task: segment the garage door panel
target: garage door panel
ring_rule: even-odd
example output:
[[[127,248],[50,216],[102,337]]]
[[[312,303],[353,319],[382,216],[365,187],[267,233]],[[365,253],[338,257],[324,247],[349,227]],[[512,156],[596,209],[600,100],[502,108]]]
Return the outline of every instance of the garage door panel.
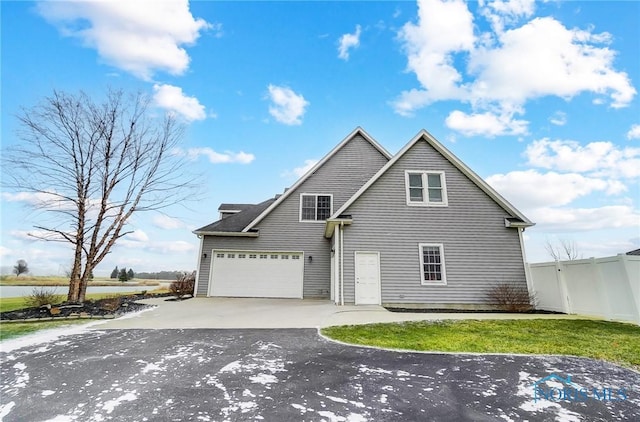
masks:
[[[246,297],[287,298],[302,298],[302,285],[304,261],[302,252],[293,253],[256,251],[218,251],[214,250],[212,254],[213,258],[211,290],[210,295],[215,296]]]

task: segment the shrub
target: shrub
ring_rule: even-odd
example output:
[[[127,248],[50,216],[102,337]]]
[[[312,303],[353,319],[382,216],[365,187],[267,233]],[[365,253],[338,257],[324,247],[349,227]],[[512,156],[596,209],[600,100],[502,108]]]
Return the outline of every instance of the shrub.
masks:
[[[194,296],[195,278],[195,272],[189,274],[184,274],[177,279],[179,280],[173,281],[169,287],[169,292],[177,298],[175,299],[181,300],[185,296]]]
[[[530,295],[527,288],[509,283],[506,282],[493,285],[486,294],[487,302],[492,305],[496,305],[502,310],[510,312],[527,312],[535,309],[536,302],[535,295]]]
[[[56,289],[52,289],[44,287],[34,287],[30,295],[26,297],[25,301],[28,307],[40,307],[57,303],[61,302],[63,298],[62,296],[55,293]]]

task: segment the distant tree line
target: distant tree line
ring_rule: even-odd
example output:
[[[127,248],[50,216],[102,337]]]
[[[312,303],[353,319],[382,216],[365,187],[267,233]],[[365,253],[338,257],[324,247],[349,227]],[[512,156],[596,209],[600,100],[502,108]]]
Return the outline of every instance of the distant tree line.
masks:
[[[160,271],[158,272],[141,272],[136,274],[136,278],[139,279],[164,280],[174,280],[178,279],[186,274],[190,273],[190,271]]]
[[[117,265],[112,271],[110,277],[112,279],[118,279],[118,280],[123,282],[134,279],[137,276],[131,268],[127,270],[126,267],[121,268],[123,269],[118,269]]]

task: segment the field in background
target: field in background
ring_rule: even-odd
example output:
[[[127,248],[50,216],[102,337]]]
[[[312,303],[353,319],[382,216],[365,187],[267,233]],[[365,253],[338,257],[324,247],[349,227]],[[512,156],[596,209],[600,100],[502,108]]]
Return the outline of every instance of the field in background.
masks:
[[[11,286],[69,286],[69,278],[62,276],[36,276],[22,275],[18,277],[14,275],[4,275],[0,277],[0,285]],[[133,286],[157,286],[161,283],[169,283],[176,280],[161,280],[135,279],[125,282],[121,282],[117,280],[106,277],[96,277],[88,283],[91,286],[120,286],[124,285]]]

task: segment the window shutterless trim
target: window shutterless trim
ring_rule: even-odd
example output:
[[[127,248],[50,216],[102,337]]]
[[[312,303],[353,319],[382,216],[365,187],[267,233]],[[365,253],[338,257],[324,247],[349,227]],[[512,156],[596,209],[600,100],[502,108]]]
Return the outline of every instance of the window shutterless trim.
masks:
[[[447,194],[445,172],[441,171],[409,170],[405,170],[405,183],[406,205],[411,206],[448,207],[448,199]],[[429,189],[441,189],[442,201],[429,201]],[[439,175],[441,187],[433,186],[429,186],[428,179],[428,175]],[[421,175],[421,186],[416,185],[412,187],[410,183],[410,175]],[[411,189],[412,190],[421,189],[422,195],[422,200],[412,200],[411,195]]]
[[[419,243],[418,246],[419,257],[420,267],[420,279],[422,285],[447,285],[446,275],[445,260],[444,251],[444,247],[442,243]],[[441,280],[425,280],[425,265],[430,265],[439,266],[439,272],[441,275]],[[424,256],[424,248],[438,248],[439,256],[439,263],[425,263]]]
[[[305,193],[301,193],[299,197],[299,222],[312,223],[323,223],[332,215],[333,211],[333,194],[321,194]],[[314,210],[314,219],[303,219],[303,197],[315,197]],[[329,212],[325,219],[318,219],[318,197],[329,197],[330,204],[329,208]]]

